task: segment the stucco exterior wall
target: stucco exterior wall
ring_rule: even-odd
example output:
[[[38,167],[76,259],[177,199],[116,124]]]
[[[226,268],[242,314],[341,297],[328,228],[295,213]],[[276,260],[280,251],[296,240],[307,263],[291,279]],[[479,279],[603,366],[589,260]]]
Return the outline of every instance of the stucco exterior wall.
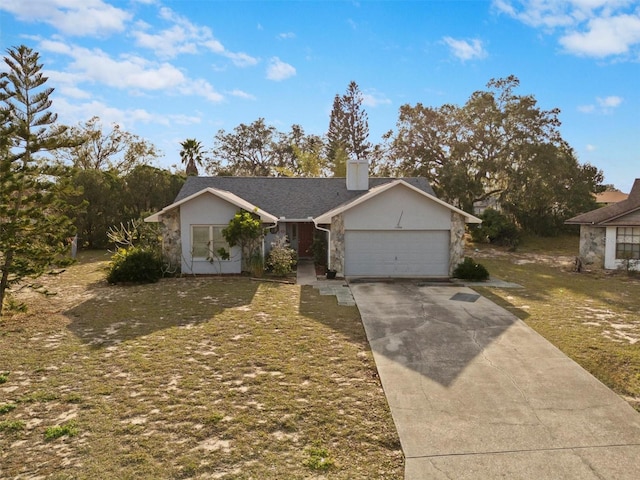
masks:
[[[451,223],[449,267],[449,275],[452,275],[454,270],[458,264],[462,262],[464,258],[464,249],[465,217],[457,212],[451,211]]]
[[[596,227],[585,225],[580,226],[579,254],[580,258],[584,264],[597,268],[601,268],[605,267],[605,247],[607,243],[606,236],[606,229],[602,227]],[[614,250],[613,255],[615,258],[615,235],[613,241]]]
[[[446,207],[441,205],[406,187],[399,186],[388,190],[344,212],[344,230],[387,230],[396,229],[419,230],[449,230],[451,222],[450,210]]]
[[[341,214],[334,217],[330,229],[331,233],[330,245],[329,243],[330,268],[337,271],[337,274],[341,276],[344,274],[344,263],[345,241],[345,229],[344,216]]]
[[[226,226],[238,210],[236,206],[212,194],[203,194],[180,206],[180,226],[182,234],[181,242],[182,246],[181,269],[183,274],[236,274],[241,272],[241,253],[239,247],[233,247],[231,251],[230,260],[219,260],[209,261],[205,259],[193,259],[191,252],[191,225],[219,225]]]
[[[161,217],[162,251],[166,260],[170,262],[172,268],[181,266],[181,256],[182,252],[180,224],[180,208],[176,208],[168,212]]]

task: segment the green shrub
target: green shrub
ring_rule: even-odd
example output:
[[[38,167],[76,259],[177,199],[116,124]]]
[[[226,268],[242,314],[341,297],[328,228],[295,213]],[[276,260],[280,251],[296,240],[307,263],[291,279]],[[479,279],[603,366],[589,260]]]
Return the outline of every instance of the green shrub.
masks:
[[[296,254],[295,250],[291,249],[288,244],[284,235],[277,238],[272,244],[272,248],[268,256],[267,265],[275,275],[284,276],[292,272],[297,262]]]
[[[471,230],[471,235],[474,242],[488,243],[516,248],[520,240],[520,232],[515,224],[508,219],[505,215],[493,209],[489,208],[482,213],[479,218],[482,219],[482,224]]]
[[[327,242],[323,234],[316,234],[311,245],[309,249],[313,256],[315,266],[316,265],[327,265],[327,253],[328,247]]]
[[[153,251],[137,247],[131,247],[126,249],[121,248],[113,255],[107,277],[109,283],[131,282],[138,283],[150,283],[157,282],[162,276],[163,262],[159,255]]]
[[[478,281],[483,281],[489,279],[489,272],[484,266],[475,262],[471,257],[465,257],[462,263],[458,264],[453,273],[453,277],[467,280]]]

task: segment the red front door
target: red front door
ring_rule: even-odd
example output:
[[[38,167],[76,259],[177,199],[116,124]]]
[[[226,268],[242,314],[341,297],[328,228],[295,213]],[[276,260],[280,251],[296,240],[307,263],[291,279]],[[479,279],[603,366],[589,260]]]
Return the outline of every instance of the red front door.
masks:
[[[315,228],[313,223],[298,223],[298,255],[300,258],[311,257],[314,255],[310,250],[313,240],[314,232]]]

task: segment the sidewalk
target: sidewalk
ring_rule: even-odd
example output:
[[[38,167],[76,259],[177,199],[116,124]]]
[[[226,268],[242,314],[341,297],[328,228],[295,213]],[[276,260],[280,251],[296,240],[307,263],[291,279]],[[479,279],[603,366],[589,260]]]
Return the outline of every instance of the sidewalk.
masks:
[[[316,277],[314,264],[310,261],[306,260],[302,260],[298,263],[297,270],[297,284],[312,286],[318,289],[321,295],[335,295],[339,305],[346,306],[355,306],[355,301],[347,284],[344,279],[340,278],[329,280],[323,277]]]

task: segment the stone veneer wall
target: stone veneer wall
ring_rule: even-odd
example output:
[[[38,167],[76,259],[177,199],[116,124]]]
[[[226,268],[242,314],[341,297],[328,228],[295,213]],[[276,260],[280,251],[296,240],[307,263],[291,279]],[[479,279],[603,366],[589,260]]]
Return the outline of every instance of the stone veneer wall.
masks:
[[[454,270],[458,264],[462,262],[464,258],[464,251],[465,217],[457,212],[452,211],[451,214],[450,248],[449,269],[449,275],[452,275]]]
[[[180,220],[180,211],[178,207],[161,216],[161,232],[163,241],[162,246],[163,254],[171,263],[174,266],[180,267],[181,263],[182,249],[181,243]]]
[[[330,228],[331,232],[331,242],[329,246],[330,252],[330,256],[331,268],[341,274],[344,274],[345,235],[344,222],[343,215],[338,215],[332,219],[332,223]]]
[[[586,225],[581,225],[580,230],[579,253],[581,259],[584,264],[593,266],[599,268],[604,268],[606,236],[606,228],[600,227],[594,227]]]

